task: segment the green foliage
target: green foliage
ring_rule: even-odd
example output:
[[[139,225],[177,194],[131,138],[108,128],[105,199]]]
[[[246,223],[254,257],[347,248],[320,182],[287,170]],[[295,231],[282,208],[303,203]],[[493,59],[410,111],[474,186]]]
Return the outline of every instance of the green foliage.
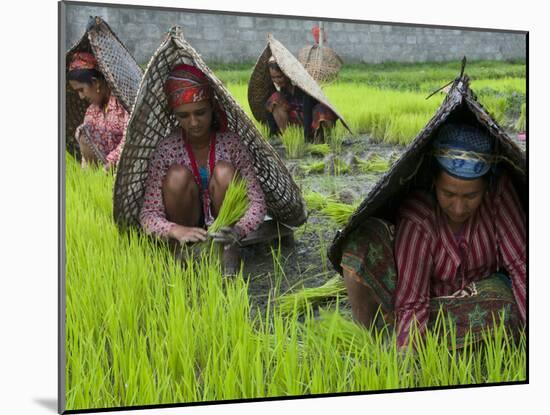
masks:
[[[363,160],[357,157],[355,160],[357,164],[359,171],[363,173],[382,173],[388,170],[390,166],[390,161],[376,154],[374,154],[366,160]]]
[[[460,61],[446,62],[406,63],[359,64],[346,63],[340,72],[335,84],[342,83],[359,83],[378,88],[416,91],[427,95],[429,93],[454,79],[460,71]],[[525,62],[475,61],[468,61],[466,69],[467,74],[475,81],[483,79],[494,80],[513,78],[526,78],[526,67]],[[213,70],[222,81],[227,84],[234,83],[247,85],[255,62],[240,64],[214,64]]]
[[[301,158],[304,154],[306,150],[306,145],[303,134],[303,128],[298,127],[293,125],[289,125],[282,135],[282,141],[285,148],[287,157],[292,159],[297,158]]]
[[[348,174],[350,171],[350,166],[340,159],[335,157],[334,162],[334,175],[339,176],[337,175],[341,175]]]
[[[334,198],[330,196],[326,196],[318,192],[311,191],[304,194],[304,199],[307,205],[308,211],[317,211],[321,210],[326,206],[328,202],[334,202]]]
[[[306,148],[306,150],[309,154],[319,156],[325,156],[329,154],[331,150],[330,146],[328,144],[322,143],[324,144],[308,144]]]
[[[324,161],[320,161],[318,162],[314,162],[310,164],[304,166],[304,171],[308,174],[320,174],[324,172],[325,168],[325,163]]]
[[[524,102],[521,107],[520,117],[516,123],[515,126],[515,130],[521,132],[526,131],[526,105]]]
[[[276,301],[280,310],[284,314],[289,314],[293,312],[301,313],[307,309],[307,305],[316,305],[325,302],[329,299],[337,298],[340,295],[345,295],[346,290],[343,279],[340,275],[336,275],[319,287],[304,288],[295,292],[282,295],[277,298]]]
[[[325,206],[325,207],[321,209],[321,214],[331,218],[334,222],[340,226],[345,226],[349,220],[350,216],[358,209],[359,204],[357,203],[350,205],[343,203],[331,201],[328,201]]]

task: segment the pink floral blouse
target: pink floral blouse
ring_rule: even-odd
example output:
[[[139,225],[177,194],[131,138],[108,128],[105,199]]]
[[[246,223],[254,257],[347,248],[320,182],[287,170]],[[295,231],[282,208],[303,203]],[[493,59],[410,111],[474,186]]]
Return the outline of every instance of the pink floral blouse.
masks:
[[[105,113],[97,104],[91,104],[86,111],[83,123],[77,129],[76,133],[77,139],[82,128],[86,128],[90,139],[98,151],[102,154],[109,164],[116,165],[123,147],[125,130],[129,119],[129,114],[115,96],[111,93]]]
[[[162,238],[167,239],[169,230],[176,224],[167,220],[162,193],[162,184],[169,168],[174,165],[183,165],[191,171],[191,163],[182,138],[181,129],[176,129],[173,133],[159,143],[150,161],[148,176],[146,182],[144,199],[139,218],[140,222],[146,233]],[[264,194],[255,173],[250,154],[237,134],[230,132],[217,133],[215,147],[215,162],[226,161],[239,171],[242,178],[246,180],[250,205],[248,210],[235,226],[235,230],[243,237],[258,228],[263,221],[267,211]]]

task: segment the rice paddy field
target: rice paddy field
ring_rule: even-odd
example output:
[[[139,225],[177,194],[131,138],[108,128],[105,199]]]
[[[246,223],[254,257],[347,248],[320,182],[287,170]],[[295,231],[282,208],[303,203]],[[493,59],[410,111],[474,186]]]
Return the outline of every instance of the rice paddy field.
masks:
[[[453,326],[442,317],[413,350],[397,351],[391,327],[364,329],[352,321],[342,280],[336,276],[325,254],[337,229],[342,227],[361,200],[431,116],[443,98],[443,94],[425,97],[457,76],[459,63],[402,65],[352,65],[343,69],[338,81],[325,86],[325,92],[353,128],[353,136],[339,126],[325,144],[305,144],[299,132],[290,130],[281,140],[272,140],[301,188],[310,212],[308,223],[296,230],[294,246],[273,245],[253,247],[243,253],[244,266],[236,277],[224,278],[218,256],[208,249],[185,266],[167,247],[137,232],[119,233],[112,219],[112,174],[96,169],[83,170],[70,155],[66,155],[66,408],[70,410],[287,396],[526,381],[526,335],[513,338],[500,325],[480,341],[457,352],[452,346],[455,340]],[[478,97],[512,136],[525,128],[525,67],[524,63],[472,62],[466,68]],[[212,66],[221,79],[250,115],[245,88],[252,65]]]

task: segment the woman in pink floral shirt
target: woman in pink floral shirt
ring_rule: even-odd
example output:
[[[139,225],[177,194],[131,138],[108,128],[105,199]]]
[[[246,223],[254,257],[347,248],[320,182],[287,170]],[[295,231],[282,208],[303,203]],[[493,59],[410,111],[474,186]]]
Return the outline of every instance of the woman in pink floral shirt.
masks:
[[[140,222],[146,232],[164,239],[173,239],[183,242],[206,241],[207,233],[204,227],[211,223],[220,210],[227,188],[234,175],[239,174],[247,183],[250,207],[243,217],[232,227],[224,228],[213,235],[216,241],[227,244],[234,243],[259,227],[267,211],[264,195],[258,180],[248,151],[237,134],[227,131],[227,120],[225,114],[218,104],[207,78],[202,71],[193,66],[183,64],[175,67],[166,81],[165,88],[169,106],[181,126],[159,143],[150,161],[143,203],[140,214]]]
[[[87,100],[90,104],[86,112],[83,122],[76,130],[75,137],[79,144],[82,156],[82,166],[86,167],[90,163],[101,163],[107,169],[117,164],[124,141],[124,132],[129,119],[129,115],[117,98],[112,93],[103,76],[98,69],[96,58],[89,52],[77,52],[72,57],[69,67],[68,78],[71,88],[79,94],[80,99]]]

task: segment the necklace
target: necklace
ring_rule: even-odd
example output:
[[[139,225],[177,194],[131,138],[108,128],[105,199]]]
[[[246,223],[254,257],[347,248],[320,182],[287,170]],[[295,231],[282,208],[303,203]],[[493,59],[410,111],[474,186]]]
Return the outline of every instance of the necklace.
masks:
[[[207,188],[203,188],[200,173],[195,155],[192,147],[186,139],[184,131],[182,129],[182,138],[189,157],[193,175],[198,186],[202,201],[204,218],[207,224],[213,221],[209,207],[210,207],[210,196]],[[209,144],[208,167],[209,177],[211,177],[214,169],[215,161],[215,150],[216,136],[214,132],[211,133]]]

